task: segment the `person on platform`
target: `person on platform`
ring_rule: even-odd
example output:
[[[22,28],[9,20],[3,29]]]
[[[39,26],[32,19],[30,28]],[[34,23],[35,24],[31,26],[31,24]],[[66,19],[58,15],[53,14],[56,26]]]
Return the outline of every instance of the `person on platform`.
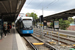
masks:
[[[3,27],[3,32],[5,35],[6,38],[7,29],[6,28],[6,24],[4,24]]]
[[[12,25],[13,33],[15,33],[15,27],[16,26]]]
[[[8,25],[8,31],[10,34],[11,25]]]

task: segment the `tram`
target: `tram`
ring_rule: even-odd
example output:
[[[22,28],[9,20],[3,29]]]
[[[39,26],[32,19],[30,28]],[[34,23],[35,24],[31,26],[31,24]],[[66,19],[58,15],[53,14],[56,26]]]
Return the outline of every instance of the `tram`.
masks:
[[[18,21],[17,19],[15,23],[16,25],[16,30],[21,34],[33,34],[33,18],[31,17],[23,17],[19,18]]]

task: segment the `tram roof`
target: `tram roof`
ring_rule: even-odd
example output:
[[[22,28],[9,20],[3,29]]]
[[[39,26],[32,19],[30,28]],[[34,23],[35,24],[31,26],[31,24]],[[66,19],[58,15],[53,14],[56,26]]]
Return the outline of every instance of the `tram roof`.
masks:
[[[34,19],[31,17],[20,17],[23,19]]]
[[[16,18],[15,24],[20,18],[23,19],[32,19],[33,21],[33,18],[31,17],[27,17],[23,16],[25,17],[21,17],[17,19]]]

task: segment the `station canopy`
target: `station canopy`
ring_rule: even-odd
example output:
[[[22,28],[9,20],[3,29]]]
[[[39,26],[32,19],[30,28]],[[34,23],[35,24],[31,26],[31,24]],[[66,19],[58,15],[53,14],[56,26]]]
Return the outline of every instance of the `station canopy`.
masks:
[[[0,0],[0,18],[1,18],[5,21],[11,22],[15,21],[15,20],[20,12],[26,0]]]
[[[72,10],[69,10],[62,12],[51,15],[47,16],[44,17],[44,20],[49,21],[53,20],[54,19],[61,19],[59,18],[65,19],[69,17],[71,17],[75,16],[75,9],[70,9]],[[37,21],[39,20],[38,18]]]

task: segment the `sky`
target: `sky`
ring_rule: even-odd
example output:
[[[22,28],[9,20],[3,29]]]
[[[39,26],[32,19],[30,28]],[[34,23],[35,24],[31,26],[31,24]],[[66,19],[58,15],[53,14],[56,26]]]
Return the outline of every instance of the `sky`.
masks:
[[[75,9],[75,0],[26,0],[25,4],[24,4],[23,8],[22,8],[20,13],[26,13],[24,14],[33,12],[35,13],[39,16],[38,17],[43,14],[45,16],[43,17],[50,15],[51,15],[65,11],[72,9]],[[75,18],[74,16],[73,18]],[[43,12],[43,13],[42,14],[42,12]]]

